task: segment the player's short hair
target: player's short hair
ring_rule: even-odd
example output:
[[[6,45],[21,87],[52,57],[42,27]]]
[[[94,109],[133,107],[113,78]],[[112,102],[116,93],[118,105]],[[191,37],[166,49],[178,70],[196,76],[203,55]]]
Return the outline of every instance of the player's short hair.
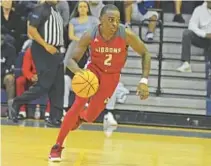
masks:
[[[115,5],[111,4],[108,4],[104,6],[101,11],[100,16],[101,18],[105,13],[106,15],[107,11],[119,11],[119,10]]]

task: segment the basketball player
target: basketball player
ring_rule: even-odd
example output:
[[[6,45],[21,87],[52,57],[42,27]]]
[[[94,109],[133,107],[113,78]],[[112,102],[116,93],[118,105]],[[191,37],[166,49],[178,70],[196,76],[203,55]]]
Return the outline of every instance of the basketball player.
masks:
[[[69,132],[76,129],[83,121],[88,122],[93,122],[99,115],[104,109],[106,105],[106,101],[111,97],[119,81],[120,72],[124,65],[127,57],[127,47],[130,46],[143,58],[142,63],[143,68],[142,77],[138,84],[137,91],[137,95],[139,95],[141,100],[147,99],[149,95],[148,84],[148,78],[150,70],[151,57],[148,51],[145,46],[134,33],[124,27],[123,25],[119,24],[120,20],[120,13],[117,7],[113,5],[109,4],[104,6],[101,12],[100,19],[101,23],[96,27],[89,32],[87,32],[83,35],[73,53],[73,58],[69,60],[69,69],[74,73],[80,72],[84,70],[78,67],[77,63],[81,58],[84,54],[88,47],[90,47],[91,55],[91,61],[88,65],[87,69],[91,71],[99,78],[99,88],[96,94],[90,100],[88,108],[84,110],[85,105],[89,99],[81,98],[77,96],[74,103],[65,116],[56,143],[52,148],[49,156],[49,160],[54,161],[61,161],[61,155],[63,142]]]

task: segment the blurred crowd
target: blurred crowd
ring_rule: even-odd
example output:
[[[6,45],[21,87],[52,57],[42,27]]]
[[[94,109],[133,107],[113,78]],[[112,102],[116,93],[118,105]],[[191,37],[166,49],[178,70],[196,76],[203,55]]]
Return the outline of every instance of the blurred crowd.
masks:
[[[2,88],[6,88],[7,98],[12,99],[16,95],[20,95],[28,88],[29,88],[38,81],[36,70],[31,54],[30,46],[32,41],[27,34],[27,17],[34,7],[44,2],[43,0],[39,1],[19,1],[3,0],[1,3],[1,47],[2,54],[1,59],[1,82]],[[146,34],[146,40],[153,40],[156,27],[156,22],[159,18],[159,13],[149,9],[154,8],[160,8],[161,6],[159,1],[138,0],[136,1],[86,1],[67,1],[63,0],[58,3],[56,7],[63,19],[65,34],[64,32],[65,43],[62,51],[65,53],[64,60],[65,65],[71,53],[71,52],[84,32],[91,28],[99,23],[100,12],[104,5],[108,3],[112,3],[118,7],[121,13],[121,21],[126,27],[130,28],[131,22],[134,21],[140,21],[145,19],[149,20],[148,30]],[[181,72],[191,72],[190,60],[191,56],[190,48],[192,44],[210,51],[211,29],[211,2],[197,2],[196,7],[191,18],[188,29],[183,32],[182,46],[183,46],[181,59],[183,63],[177,70]],[[71,105],[69,98],[71,89],[70,84],[72,76],[73,76],[71,72],[67,70],[65,77],[64,109]],[[181,9],[182,5],[182,0],[177,0],[170,2],[174,4],[174,17],[172,17],[172,22],[185,23],[185,19],[183,17]],[[19,113],[19,118],[22,119],[27,117],[26,110],[27,106],[22,106]],[[88,59],[88,53],[81,60],[79,65],[84,66]],[[50,107],[49,101],[46,108],[45,116],[46,120],[49,117]],[[118,99],[120,102],[124,102],[124,95]],[[128,90],[122,90],[126,95]],[[40,108],[39,103],[35,108]]]

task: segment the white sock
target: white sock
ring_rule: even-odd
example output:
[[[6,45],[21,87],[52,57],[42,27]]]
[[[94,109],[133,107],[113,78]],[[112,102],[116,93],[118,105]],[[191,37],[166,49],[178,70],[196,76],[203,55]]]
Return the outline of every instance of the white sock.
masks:
[[[65,75],[64,78],[64,100],[63,107],[68,107],[69,105],[69,95],[70,91],[71,87],[70,89],[71,83],[71,78],[69,76]]]

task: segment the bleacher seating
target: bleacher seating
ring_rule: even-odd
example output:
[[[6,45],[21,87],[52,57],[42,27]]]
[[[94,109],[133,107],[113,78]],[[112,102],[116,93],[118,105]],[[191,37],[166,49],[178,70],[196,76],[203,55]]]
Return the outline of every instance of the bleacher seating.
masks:
[[[131,93],[124,104],[117,104],[115,109],[126,110],[133,110],[154,112],[175,113],[182,114],[211,115],[211,99],[206,96],[211,96],[211,92],[206,90],[211,90],[211,82],[210,80],[206,82],[206,71],[208,71],[205,66],[205,58],[203,55],[203,50],[192,46],[192,54],[191,59],[192,73],[180,73],[175,70],[181,64],[181,43],[183,31],[187,28],[187,24],[191,16],[190,14],[183,14],[186,24],[173,23],[172,20],[174,14],[168,14],[164,13],[164,19],[163,47],[162,52],[163,56],[162,65],[161,90],[162,94],[156,97],[156,93],[158,82],[158,60],[159,44],[153,43],[146,45],[152,54],[151,74],[149,80],[150,89],[151,95],[149,99],[145,101],[140,101],[138,97],[135,95],[137,83],[139,82],[141,73],[141,62],[140,57],[129,47],[129,55],[125,66],[122,72],[121,82],[124,83],[125,87],[129,89]],[[31,104],[41,104],[45,105],[47,100],[46,96],[31,102]],[[5,104],[7,100],[5,90],[1,90],[1,102]],[[155,34],[155,40],[159,40],[160,29],[157,29]],[[142,29],[142,36],[144,36],[147,30],[144,26]],[[16,66],[16,75],[20,74],[20,68]],[[138,34],[139,32],[138,27],[136,26],[132,29]],[[17,62],[19,66],[21,62],[21,57],[18,62]]]
[[[206,71],[207,87],[207,96],[206,103],[207,111],[207,115],[211,115],[211,57],[207,58],[209,57],[206,57]],[[208,56],[211,56],[211,55],[208,54]]]
[[[1,89],[1,103],[6,103],[7,102],[7,98],[6,91],[3,89]]]
[[[20,52],[18,56],[17,55],[17,59],[15,65],[14,73],[16,78],[22,75],[22,69],[21,69],[23,61],[24,52]],[[44,96],[43,96],[29,103],[33,105],[39,104],[42,105],[46,105],[47,103],[47,95],[46,95]],[[5,89],[1,89],[1,103],[7,103],[7,97]]]
[[[141,61],[138,55],[137,55],[129,48],[129,56],[125,67],[122,71],[122,76],[121,80],[130,91],[131,93],[128,97],[125,104],[117,104],[115,109],[147,111],[156,112],[174,113],[189,114],[206,115],[206,91],[205,68],[205,59],[203,56],[203,50],[198,48],[192,47],[192,53],[191,62],[193,73],[180,73],[175,70],[181,63],[181,43],[183,30],[187,28],[187,24],[182,24],[172,23],[173,14],[164,14],[164,26],[163,53],[162,68],[161,87],[162,93],[160,96],[156,96],[157,83],[158,75],[158,63],[157,56],[159,48],[159,44],[148,44],[147,46],[153,56],[152,63],[151,68],[152,66],[151,75],[149,81],[151,95],[149,99],[145,101],[140,101],[138,97],[135,94],[137,84],[140,79],[141,69]],[[155,40],[159,38],[159,29],[156,29],[156,35]],[[142,33],[142,37],[146,33],[147,29],[143,27]],[[185,15],[186,23],[190,19],[190,15]],[[138,27],[133,27],[133,29],[138,35]]]

